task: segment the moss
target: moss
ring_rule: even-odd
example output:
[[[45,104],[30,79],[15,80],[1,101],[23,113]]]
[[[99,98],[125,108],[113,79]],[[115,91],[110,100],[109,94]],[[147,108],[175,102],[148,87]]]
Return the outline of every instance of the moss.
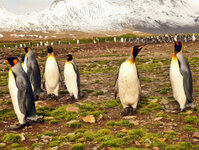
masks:
[[[52,131],[46,131],[44,134],[44,135],[49,136],[55,136],[55,133]]]
[[[88,89],[83,89],[82,91],[85,93],[90,93],[94,92],[94,90]]]
[[[193,147],[193,145],[191,143],[187,142],[182,142],[178,144],[178,148],[181,149],[192,149]]]
[[[120,139],[110,138],[107,139],[102,141],[104,142],[101,143],[101,147],[103,148],[112,147],[117,147],[121,146],[124,142]]]
[[[66,123],[66,126],[70,128],[78,128],[83,126],[83,124],[79,122],[75,122],[71,123]]]
[[[195,129],[192,125],[184,125],[183,128],[184,130],[189,131],[196,131],[196,127]]]
[[[166,139],[171,142],[172,142],[172,141],[177,135],[178,134],[174,131],[171,131],[166,134]]]
[[[185,122],[190,123],[197,123],[198,121],[198,117],[196,116],[191,116],[189,115],[184,118]]]
[[[131,130],[130,130],[128,134],[131,135],[132,140],[138,140],[146,134],[146,130],[144,129],[133,129]]]
[[[109,108],[113,108],[119,105],[120,104],[120,100],[118,99],[114,100],[107,100],[102,102],[105,103],[104,106]]]
[[[133,127],[134,125],[135,124],[131,123],[127,120],[120,120],[119,122],[111,121],[110,120],[107,124],[107,126],[112,127],[116,126],[129,127]]]
[[[40,148],[44,145],[41,143],[37,142],[33,144],[32,144],[31,148],[33,149],[38,148]]]
[[[72,150],[84,150],[85,146],[85,144],[79,143],[72,145]]]
[[[50,125],[57,124],[61,121],[57,120],[50,120],[49,123]]]
[[[162,117],[164,119],[170,119],[170,116],[168,114],[162,113],[158,113],[154,116],[157,118],[158,117]]]
[[[21,138],[18,134],[10,133],[8,134],[3,137],[3,142],[10,143],[19,143],[21,139]]]
[[[156,91],[161,93],[159,94],[167,94],[170,90],[171,92],[171,88],[169,87],[165,87],[157,90]]]
[[[140,77],[140,81],[148,82],[152,82],[152,80],[151,79],[142,77],[141,79]]]
[[[95,137],[100,137],[106,135],[111,135],[113,133],[108,129],[102,129],[98,130],[98,131],[95,135]]]
[[[14,143],[10,145],[10,148],[15,148],[20,147],[20,144],[18,143]]]
[[[104,92],[102,91],[96,91],[92,94],[95,96],[104,95]]]
[[[78,129],[74,131],[75,134],[80,133],[84,133],[88,130],[84,129]]]
[[[52,110],[54,110],[54,108],[47,107],[45,106],[46,107],[41,107],[36,109],[37,114],[39,115],[46,116],[50,116]]]
[[[52,147],[59,146],[61,142],[60,140],[54,140],[49,143],[49,147]]]
[[[95,80],[94,83],[98,84],[102,84],[103,83],[99,80]]]
[[[6,105],[12,104],[12,101],[9,101],[5,100],[1,102],[1,104]]]

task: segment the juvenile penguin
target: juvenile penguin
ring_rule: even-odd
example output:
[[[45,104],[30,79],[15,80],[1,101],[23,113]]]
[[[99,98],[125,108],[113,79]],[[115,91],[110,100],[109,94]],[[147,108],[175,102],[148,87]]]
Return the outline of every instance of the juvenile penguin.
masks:
[[[117,93],[119,94],[120,100],[123,106],[124,110],[121,115],[124,116],[133,115],[135,114],[135,110],[137,106],[138,101],[140,92],[141,92],[141,88],[138,74],[137,69],[135,62],[135,59],[138,54],[140,51],[144,46],[145,45],[141,45],[137,46],[134,46],[129,57],[126,61],[122,63],[119,69],[115,83],[115,100],[117,97]]]
[[[10,94],[12,101],[13,107],[14,105],[14,110],[17,116],[19,123],[19,124],[14,125],[10,126],[10,129],[19,129],[24,127],[28,125],[27,119],[28,119],[36,121],[40,118],[36,115],[34,96],[32,90],[31,84],[27,75],[23,69],[17,57],[8,57],[10,58],[6,58],[4,61],[9,63],[11,66],[11,67],[9,71],[9,75],[8,86]]]
[[[22,49],[25,50],[26,54],[25,56],[24,63],[23,67],[28,76],[32,86],[34,94],[35,100],[38,100],[39,96],[39,95],[42,91],[41,86],[41,78],[40,69],[34,53],[29,47],[24,48]]]
[[[47,57],[46,63],[44,68],[43,77],[43,84],[44,88],[46,88],[48,96],[52,97],[50,98],[55,98],[55,96],[58,96],[59,84],[59,80],[61,75],[60,70],[60,69],[53,53],[53,48],[51,47],[47,47],[48,51],[48,59]]]
[[[175,49],[174,52],[171,62],[170,69],[170,79],[172,87],[173,93],[173,95],[176,101],[179,103],[181,111],[182,111],[187,107],[194,107],[193,101],[192,98],[193,85],[192,84],[192,74],[188,63],[184,57],[182,53],[182,46],[181,42],[175,42],[174,49]]]
[[[70,101],[71,100],[74,100],[75,97],[76,101],[81,96],[80,89],[80,80],[79,71],[75,62],[73,59],[73,56],[69,54],[70,55],[66,55],[66,58],[67,60],[64,67],[64,78],[65,84],[68,90],[71,97]]]

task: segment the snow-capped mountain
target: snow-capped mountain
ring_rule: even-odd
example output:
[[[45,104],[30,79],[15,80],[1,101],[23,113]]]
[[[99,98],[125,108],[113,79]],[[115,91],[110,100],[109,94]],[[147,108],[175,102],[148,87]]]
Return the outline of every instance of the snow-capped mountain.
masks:
[[[160,30],[164,29],[165,31],[171,29],[188,29],[193,30],[199,29],[199,11],[197,6],[199,6],[194,0],[54,0],[52,4],[48,8],[41,12],[25,14],[26,15],[15,15],[5,10],[4,8],[0,7],[0,29],[4,31],[20,30],[24,31],[34,30],[38,31],[39,30],[45,30],[64,31],[68,30],[87,31],[85,32],[92,31],[96,32],[99,30],[115,30],[127,28],[137,28],[142,30],[149,29]]]

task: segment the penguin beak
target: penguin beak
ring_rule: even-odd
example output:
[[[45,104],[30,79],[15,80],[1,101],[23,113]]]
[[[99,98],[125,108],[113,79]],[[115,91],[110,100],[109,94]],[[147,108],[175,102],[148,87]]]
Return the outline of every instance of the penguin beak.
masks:
[[[143,48],[145,45],[141,45],[143,46],[138,47],[139,50]]]
[[[8,61],[9,60],[5,59],[3,61],[8,63]]]
[[[179,43],[177,42],[174,43],[177,45],[179,45]]]

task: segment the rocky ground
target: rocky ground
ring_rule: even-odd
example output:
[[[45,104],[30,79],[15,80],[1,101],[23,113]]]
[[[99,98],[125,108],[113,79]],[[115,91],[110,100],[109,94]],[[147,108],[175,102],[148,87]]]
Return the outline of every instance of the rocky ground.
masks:
[[[129,43],[100,43],[96,44],[68,45],[54,47],[55,54],[63,74],[63,67],[66,60],[65,55],[69,53],[74,55],[75,59],[80,71],[81,85],[81,91],[85,94],[82,99],[72,104],[65,101],[69,96],[67,90],[60,86],[60,95],[56,101],[51,99],[41,98],[36,102],[37,114],[44,116],[44,123],[39,123],[31,122],[29,127],[16,131],[11,131],[7,129],[9,125],[17,121],[11,102],[7,86],[8,72],[10,66],[5,63],[0,64],[0,149],[50,149],[54,150],[59,149],[71,149],[75,150],[88,149],[96,150],[101,149],[126,149],[130,150],[139,149],[152,149],[156,150],[161,149],[199,149],[199,130],[198,126],[199,120],[199,106],[196,111],[189,109],[183,112],[180,112],[179,106],[172,96],[171,85],[169,79],[169,66],[173,51],[173,43],[155,44],[150,44],[144,47],[137,57],[136,62],[140,76],[142,92],[138,105],[137,111],[135,116],[123,117],[120,116],[122,109],[119,99],[114,100],[114,85],[115,79],[119,65],[128,57],[133,45]],[[199,50],[198,46],[199,42],[191,42],[189,43],[183,43],[184,55],[190,64],[193,76],[193,85],[194,87],[193,96],[195,104],[199,104],[198,94],[199,68]],[[35,52],[36,56],[42,71],[46,58],[47,52],[45,47],[33,48]],[[24,52],[18,49],[0,50],[0,57],[15,56],[19,56],[24,55]]]

